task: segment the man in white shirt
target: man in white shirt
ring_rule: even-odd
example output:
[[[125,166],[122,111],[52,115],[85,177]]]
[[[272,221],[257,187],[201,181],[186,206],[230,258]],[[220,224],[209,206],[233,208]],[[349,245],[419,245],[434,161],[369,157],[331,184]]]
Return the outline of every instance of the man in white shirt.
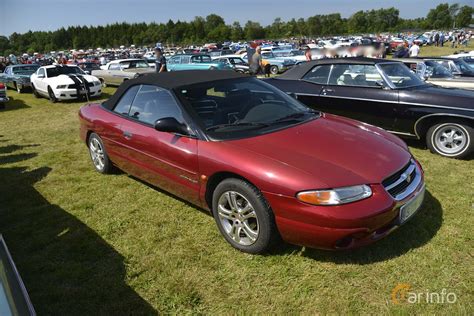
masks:
[[[409,53],[410,57],[417,57],[419,53],[420,49],[420,47],[415,43],[413,43],[413,44],[409,50]]]

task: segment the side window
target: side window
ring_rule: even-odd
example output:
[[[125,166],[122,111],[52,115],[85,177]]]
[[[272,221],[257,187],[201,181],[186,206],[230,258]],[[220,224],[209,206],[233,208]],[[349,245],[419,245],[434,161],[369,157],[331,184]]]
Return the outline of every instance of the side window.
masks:
[[[341,64],[333,66],[329,80],[329,84],[334,85],[350,86],[373,87],[377,87],[377,81],[383,80],[380,74],[374,65]]]
[[[173,64],[180,64],[181,62],[181,56],[174,56],[176,57],[172,57],[169,61],[168,63]]]
[[[120,70],[120,64],[116,63],[112,63],[114,64],[110,64],[108,69],[111,70]]]
[[[10,74],[10,68],[12,67],[6,67],[4,71],[5,74]]]
[[[310,81],[319,84],[327,84],[330,71],[331,65],[319,65],[321,66],[316,66],[302,78],[305,80]]]
[[[151,85],[142,85],[135,98],[129,113],[130,117],[131,117],[145,123],[154,124],[159,118],[172,117],[176,118],[178,122],[184,122],[183,117],[180,109],[170,92],[161,88]]]
[[[132,103],[140,87],[139,85],[135,85],[137,86],[133,86],[130,88],[124,93],[119,101],[113,110],[115,112],[124,115],[128,115]]]
[[[38,71],[38,75],[40,76],[41,75],[45,76],[45,72],[44,68],[40,68]]]

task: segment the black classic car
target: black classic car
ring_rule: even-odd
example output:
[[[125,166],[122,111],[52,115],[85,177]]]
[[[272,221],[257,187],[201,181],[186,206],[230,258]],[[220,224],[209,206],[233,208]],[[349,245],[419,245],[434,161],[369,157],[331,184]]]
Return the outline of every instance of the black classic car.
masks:
[[[356,119],[385,129],[401,136],[424,139],[431,151],[447,157],[460,158],[466,157],[473,151],[474,123],[474,91],[451,88],[444,88],[425,82],[401,62],[383,59],[361,58],[343,58],[339,59],[326,59],[299,64],[278,78],[267,79],[267,82],[294,96],[303,103],[315,109]]]

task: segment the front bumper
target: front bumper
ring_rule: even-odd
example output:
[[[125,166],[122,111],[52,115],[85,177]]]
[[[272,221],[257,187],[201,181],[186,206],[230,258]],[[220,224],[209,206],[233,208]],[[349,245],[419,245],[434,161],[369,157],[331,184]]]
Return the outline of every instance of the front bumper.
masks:
[[[5,103],[9,101],[9,99],[6,95],[2,95],[1,97],[0,95],[0,103]]]
[[[81,91],[78,96],[78,91],[75,89],[56,89],[56,91],[54,91],[55,97],[59,100],[72,100],[77,99],[82,97],[86,98],[86,94],[85,92],[81,93]],[[88,95],[90,98],[93,97],[98,97],[102,94],[101,87],[99,86],[95,86],[90,88],[90,91]]]
[[[398,228],[413,216],[402,222],[401,217],[401,211],[404,206],[414,201],[422,204],[425,188],[422,170],[419,168],[419,180],[410,193],[404,196],[402,200],[397,200],[389,194],[381,184],[371,185],[373,193],[371,197],[360,201],[338,206],[316,206],[303,203],[294,198],[266,192],[263,193],[274,211],[277,226],[282,237],[288,243],[316,248],[332,250],[338,250],[355,248],[370,244],[385,237]],[[412,215],[418,211],[418,206]]]

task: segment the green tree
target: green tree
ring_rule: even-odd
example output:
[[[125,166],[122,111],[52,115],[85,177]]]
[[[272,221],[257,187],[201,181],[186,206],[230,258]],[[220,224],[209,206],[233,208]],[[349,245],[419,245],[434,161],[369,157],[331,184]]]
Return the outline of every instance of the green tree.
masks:
[[[467,6],[462,6],[459,10],[456,17],[456,26],[459,27],[464,27],[468,26],[473,23],[473,21],[472,17],[474,13],[474,8],[466,5]]]

